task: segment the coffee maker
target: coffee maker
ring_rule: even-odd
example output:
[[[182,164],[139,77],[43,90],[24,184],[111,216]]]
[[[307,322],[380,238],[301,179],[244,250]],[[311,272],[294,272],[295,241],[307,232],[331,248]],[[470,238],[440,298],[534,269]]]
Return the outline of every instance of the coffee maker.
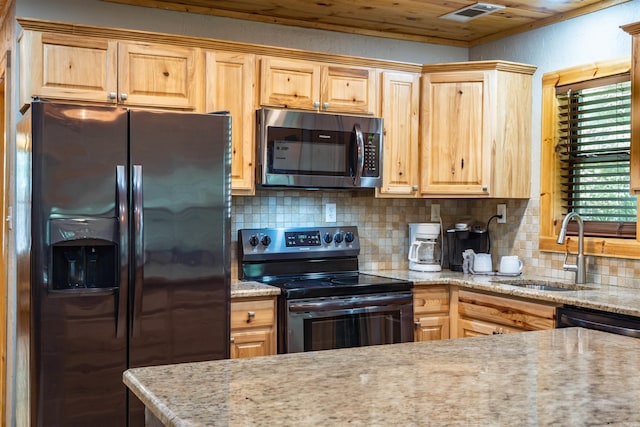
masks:
[[[441,236],[441,225],[438,223],[415,223],[409,225],[409,238],[410,244],[408,256],[410,270],[426,272],[436,272],[441,271],[442,257],[441,243],[439,239]]]
[[[476,253],[484,253],[488,252],[488,245],[489,243],[487,227],[477,221],[469,220],[455,223],[453,227],[447,230],[447,237],[448,255],[449,269],[453,271],[463,271],[463,252],[468,249],[472,249]]]

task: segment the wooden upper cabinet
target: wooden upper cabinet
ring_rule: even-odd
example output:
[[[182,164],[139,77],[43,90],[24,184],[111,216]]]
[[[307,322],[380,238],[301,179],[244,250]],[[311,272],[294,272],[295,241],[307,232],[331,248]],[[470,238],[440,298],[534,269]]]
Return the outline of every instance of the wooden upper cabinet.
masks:
[[[164,107],[189,110],[197,110],[197,96],[201,93],[202,67],[201,49],[195,48],[153,44],[141,42],[120,42],[118,52],[118,92],[119,102],[129,105],[143,106]]]
[[[421,195],[428,196],[530,198],[531,160],[531,133],[532,77],[535,67],[522,64],[488,61],[488,62],[440,64],[423,67],[421,125]]]
[[[419,105],[420,75],[413,73],[383,71],[382,76],[382,107],[381,112],[384,123],[383,148],[383,185],[377,192],[378,197],[414,197],[418,196],[419,174],[418,167]]]
[[[255,165],[254,160],[255,110],[255,55],[210,51],[206,51],[206,111],[229,111],[232,118],[232,191],[233,195],[253,195],[255,191],[255,181],[254,177]]]
[[[488,195],[490,184],[489,176],[491,168],[490,145],[484,143],[487,129],[483,120],[488,108],[487,103],[490,83],[483,72],[471,73],[441,73],[424,76],[423,91],[425,118],[425,135],[423,151],[423,169],[421,191],[426,194],[451,194]]]
[[[632,60],[631,75],[632,89],[631,101],[632,105],[631,112],[631,147],[630,170],[630,187],[632,194],[640,195],[640,22],[639,22],[622,27],[625,31],[632,35]]]
[[[25,31],[20,40],[21,64],[21,106],[28,104],[33,96],[55,99],[189,110],[199,109],[198,96],[201,92],[203,63],[201,49],[139,42],[129,42],[61,34]]]
[[[32,96],[69,100],[81,100],[93,102],[116,102],[108,97],[111,94],[115,95],[117,91],[117,41],[73,36],[61,34],[25,31],[19,41],[21,70],[20,93],[21,107],[30,103]]]
[[[363,114],[377,114],[377,74],[375,69],[336,65],[324,65],[315,62],[263,57],[261,61],[261,76],[260,99],[260,105],[328,112]]]

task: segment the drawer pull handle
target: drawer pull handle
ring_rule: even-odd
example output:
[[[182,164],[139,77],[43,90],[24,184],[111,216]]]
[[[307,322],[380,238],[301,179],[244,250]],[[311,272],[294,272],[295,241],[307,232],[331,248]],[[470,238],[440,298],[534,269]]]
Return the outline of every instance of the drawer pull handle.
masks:
[[[249,323],[255,319],[255,313],[254,311],[250,311],[248,312],[247,323]]]

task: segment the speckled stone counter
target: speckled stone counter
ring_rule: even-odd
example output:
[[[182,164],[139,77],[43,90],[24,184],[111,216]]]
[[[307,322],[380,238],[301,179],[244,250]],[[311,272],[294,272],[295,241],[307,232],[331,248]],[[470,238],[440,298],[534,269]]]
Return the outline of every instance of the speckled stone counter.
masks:
[[[524,275],[515,277],[464,274],[459,272],[445,271],[434,273],[425,273],[406,270],[378,270],[365,272],[372,274],[393,278],[413,281],[415,286],[426,286],[436,284],[447,284],[460,286],[461,288],[474,289],[560,304],[567,304],[596,309],[612,312],[640,316],[640,290],[614,286],[608,286],[588,283],[580,286],[585,289],[568,291],[546,291],[529,289],[516,286],[508,285],[509,282],[520,282],[545,283],[569,287],[575,286],[569,282]]]
[[[280,289],[275,287],[257,282],[249,281],[242,281],[236,280],[231,282],[231,298],[253,297],[272,296],[276,296],[280,294]]]
[[[247,359],[238,359],[130,369],[124,373],[124,382],[145,404],[156,420],[168,426],[527,426],[640,425],[640,374],[640,340],[581,328],[572,328],[420,343],[411,343],[302,353]]]

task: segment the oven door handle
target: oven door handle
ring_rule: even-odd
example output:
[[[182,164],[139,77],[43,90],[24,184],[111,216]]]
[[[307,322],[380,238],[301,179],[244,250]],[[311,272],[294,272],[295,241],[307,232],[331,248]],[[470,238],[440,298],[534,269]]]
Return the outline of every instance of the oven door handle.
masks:
[[[312,312],[336,310],[345,309],[349,310],[363,308],[365,309],[377,306],[396,306],[412,304],[413,299],[411,293],[398,295],[394,294],[367,296],[349,297],[345,298],[329,299],[318,298],[317,300],[289,301],[288,308],[290,312]]]

